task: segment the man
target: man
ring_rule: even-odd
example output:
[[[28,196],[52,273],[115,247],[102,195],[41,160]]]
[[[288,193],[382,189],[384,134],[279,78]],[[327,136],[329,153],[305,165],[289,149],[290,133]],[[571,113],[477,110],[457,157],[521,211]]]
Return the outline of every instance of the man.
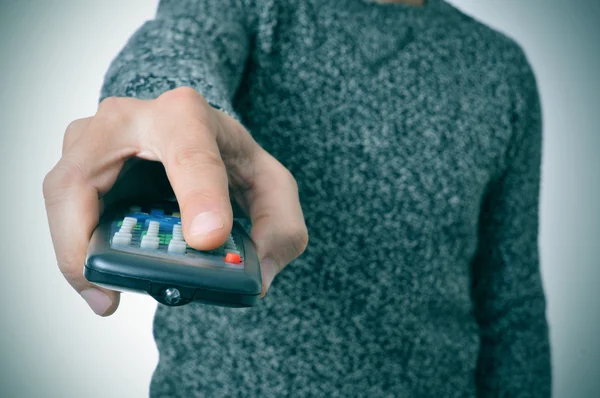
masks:
[[[141,27],[113,63],[107,74],[97,115],[73,122],[66,132],[62,159],[45,179],[44,190],[52,235],[61,271],[97,314],[110,315],[118,305],[118,294],[91,286],[80,274],[87,246],[105,199],[113,195],[135,196],[154,185],[138,183],[142,177],[154,182],[165,173],[149,161],[138,166],[138,173],[122,173],[127,158],[161,162],[182,208],[183,236],[196,249],[212,249],[226,240],[232,221],[229,192],[253,220],[252,233],[261,262],[265,297],[257,308],[240,310],[197,305],[157,309],[154,332],[161,358],[151,384],[151,396],[349,397],[353,396],[510,397],[550,397],[550,360],[544,296],[540,277],[537,244],[541,140],[540,112],[535,80],[523,52],[512,41],[466,16],[441,0],[393,0],[374,2],[363,0],[162,0],[155,19]],[[110,190],[121,172],[124,190]]]

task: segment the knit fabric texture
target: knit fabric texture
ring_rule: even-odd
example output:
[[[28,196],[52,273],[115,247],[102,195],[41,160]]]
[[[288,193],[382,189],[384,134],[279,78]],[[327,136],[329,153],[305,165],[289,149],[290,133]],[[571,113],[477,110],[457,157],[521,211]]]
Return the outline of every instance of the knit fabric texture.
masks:
[[[472,19],[442,0],[428,0],[423,7],[356,0],[161,0],[156,16],[134,34],[108,70],[101,96],[126,96],[150,99],[178,86],[191,86],[246,126],[258,143],[290,170],[296,178],[311,241],[306,253],[278,274],[267,296],[254,308],[234,309],[194,304],[176,308],[158,306],[153,330],[161,358],[151,381],[151,397],[550,397],[551,384],[550,348],[538,254],[538,210],[541,152],[541,114],[535,79],[524,52],[512,40]]]

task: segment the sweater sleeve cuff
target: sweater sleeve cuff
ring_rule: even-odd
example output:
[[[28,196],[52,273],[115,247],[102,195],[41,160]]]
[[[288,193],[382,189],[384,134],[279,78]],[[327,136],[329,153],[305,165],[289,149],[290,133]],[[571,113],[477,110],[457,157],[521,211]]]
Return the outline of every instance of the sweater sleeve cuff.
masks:
[[[112,79],[107,80],[102,88],[99,102],[108,97],[127,97],[143,99],[155,99],[163,93],[184,86],[192,87],[202,95],[212,107],[221,111],[241,122],[241,118],[234,109],[230,101],[223,95],[210,83],[200,78],[187,78],[158,76],[151,73],[138,73],[126,79]]]

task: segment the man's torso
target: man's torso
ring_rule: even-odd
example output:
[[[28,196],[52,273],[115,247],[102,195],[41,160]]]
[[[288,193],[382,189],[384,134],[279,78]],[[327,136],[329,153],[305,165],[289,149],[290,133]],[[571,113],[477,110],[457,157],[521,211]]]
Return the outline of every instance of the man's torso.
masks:
[[[413,396],[435,391],[438,396],[474,396],[474,377],[479,341],[470,294],[470,261],[476,249],[480,204],[487,185],[502,167],[510,132],[511,93],[503,74],[504,62],[493,58],[493,51],[510,45],[437,0],[429,10],[382,6],[357,0],[305,1],[273,10],[277,21],[266,43],[258,36],[236,99],[236,108],[256,140],[290,170],[296,177],[311,241],[306,253],[277,276],[266,298],[255,308],[245,310],[198,306],[170,309],[159,306],[154,329],[162,358],[153,381],[154,390],[167,391],[169,387],[158,383],[192,383],[197,392],[252,396]],[[173,364],[184,370],[178,377],[169,373]]]

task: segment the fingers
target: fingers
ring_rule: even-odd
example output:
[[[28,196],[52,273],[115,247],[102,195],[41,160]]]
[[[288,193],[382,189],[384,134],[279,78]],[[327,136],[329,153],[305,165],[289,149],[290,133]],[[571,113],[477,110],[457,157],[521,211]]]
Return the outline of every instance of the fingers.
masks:
[[[214,249],[225,242],[231,230],[233,217],[229,196],[229,187],[241,198],[253,222],[252,237],[256,245],[263,275],[263,296],[276,274],[306,248],[308,237],[294,178],[281,164],[257,145],[243,126],[228,116],[212,109],[198,93],[188,87],[170,91],[153,101],[112,98],[105,100],[94,117],[75,121],[67,128],[63,144],[63,157],[44,181],[44,193],[50,228],[59,267],[68,281],[98,315],[109,315],[115,311],[119,302],[118,293],[92,286],[83,276],[83,267],[90,238],[98,222],[102,197],[113,187],[126,159],[134,157],[161,162],[181,208],[183,233],[188,244],[199,250]],[[154,180],[150,182],[155,189],[158,181]]]
[[[217,140],[221,155],[227,166],[230,182],[237,201],[251,217],[253,226],[251,233],[260,260],[263,285],[261,296],[265,295],[276,275],[290,262],[303,253],[308,243],[308,235],[299,199],[296,181],[286,168],[257,144],[243,126],[232,118],[220,112],[215,112],[218,119],[220,128]]]
[[[188,244],[199,250],[209,250],[220,246],[225,242],[231,231],[233,216],[230,203],[227,172],[221,156],[216,137],[218,126],[212,123],[213,119],[207,114],[202,117],[189,117],[206,111],[208,105],[195,91],[189,92],[181,89],[175,92],[170,92],[170,96],[163,106],[168,107],[173,120],[178,122],[159,126],[162,132],[157,146],[168,177],[179,204],[181,211],[183,233]]]
[[[119,305],[119,293],[91,285],[83,276],[83,267],[90,238],[98,222],[99,214],[101,210],[99,196],[110,189],[116,179],[125,158],[135,152],[135,141],[130,134],[118,134],[116,124],[124,125],[123,121],[111,114],[115,111],[102,106],[95,118],[81,119],[72,123],[66,131],[63,146],[63,157],[45,178],[43,185],[44,195],[50,230],[59,268],[73,288],[83,297],[95,313],[105,316],[113,313]]]
[[[291,174],[279,162],[262,150],[255,163],[256,170],[256,176],[251,190],[246,193],[245,198],[248,205],[253,225],[251,233],[261,265],[261,269],[263,277],[263,290],[261,296],[265,295],[277,273],[281,271],[284,266],[303,253],[308,243],[308,235],[298,195],[297,185]]]
[[[181,211],[183,233],[189,245],[201,250],[209,250],[217,247],[224,243],[231,230],[233,217],[228,194],[228,182],[225,167],[220,157],[214,141],[197,138],[186,142],[182,140],[170,146],[166,151],[164,162],[167,175],[178,201]]]
[[[83,267],[90,238],[98,222],[99,210],[98,192],[84,181],[80,170],[76,165],[65,162],[61,162],[49,173],[44,181],[44,195],[52,239],[54,245],[59,268],[72,287],[81,295],[96,314],[104,316],[112,314],[119,305],[119,293],[99,288],[87,282],[83,275]]]
[[[201,96],[191,89],[177,89],[161,96],[163,109],[167,107],[175,123],[160,126],[162,140],[156,147],[161,148],[160,158],[164,165],[182,211],[182,221],[185,239],[190,245],[201,250],[213,249],[221,245],[230,233],[233,217],[229,197],[229,185],[239,195],[253,222],[252,234],[261,264],[263,279],[263,297],[277,273],[305,250],[308,240],[308,236],[298,196],[296,182],[289,172],[275,159],[259,147],[244,128],[232,118],[211,108]]]
[[[78,119],[70,123],[65,132],[63,139],[62,153],[64,154],[68,151],[81,135],[88,125],[92,118],[89,117],[87,118]]]

